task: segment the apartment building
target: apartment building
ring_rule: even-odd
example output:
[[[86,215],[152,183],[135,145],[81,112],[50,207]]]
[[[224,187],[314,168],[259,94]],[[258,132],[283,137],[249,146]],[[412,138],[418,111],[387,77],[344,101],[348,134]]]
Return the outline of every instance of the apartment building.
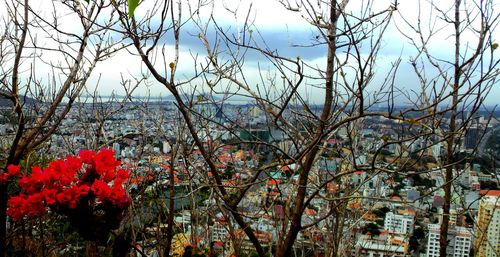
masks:
[[[480,202],[477,220],[477,224],[475,230],[477,239],[475,246],[476,256],[484,257],[495,256],[500,256],[500,190],[481,190],[479,195],[482,195]]]
[[[449,242],[447,249],[447,256],[458,257],[468,257],[472,246],[472,241],[473,235],[470,229],[464,227],[456,226],[449,226],[448,234],[448,238]],[[440,245],[439,246],[440,232],[440,224],[429,224],[428,227],[429,230],[427,248],[427,257],[439,257]]]
[[[396,234],[411,235],[413,232],[415,221],[415,216],[411,215],[400,214],[396,214],[392,212],[388,212],[385,217],[384,224],[384,230],[387,230],[388,232]]]

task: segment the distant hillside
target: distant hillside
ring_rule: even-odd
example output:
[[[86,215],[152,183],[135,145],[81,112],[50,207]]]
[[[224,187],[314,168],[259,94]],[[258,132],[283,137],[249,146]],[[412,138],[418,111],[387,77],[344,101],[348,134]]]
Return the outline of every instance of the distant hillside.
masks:
[[[11,100],[6,98],[1,95],[0,96],[0,108],[6,108],[14,106]],[[34,103],[37,102],[36,100],[30,97],[22,97],[21,100],[27,104],[29,105]],[[3,92],[5,92],[4,90]]]
[[[185,100],[189,100],[193,99],[195,101],[201,97],[201,99],[212,99],[216,101],[220,100],[220,97],[212,95],[204,94],[198,94],[194,96],[186,94],[182,94],[184,95],[181,95],[181,98]],[[173,95],[169,95],[163,98],[163,99],[167,101],[175,101],[175,97]]]
[[[0,107],[2,107],[3,108],[12,106],[12,104],[10,100],[6,99],[1,96],[0,97]]]

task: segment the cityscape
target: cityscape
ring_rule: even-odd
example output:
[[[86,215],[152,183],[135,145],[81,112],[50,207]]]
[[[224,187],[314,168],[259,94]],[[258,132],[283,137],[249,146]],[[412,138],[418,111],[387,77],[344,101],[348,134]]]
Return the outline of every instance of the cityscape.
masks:
[[[381,147],[383,143],[400,137],[401,124],[384,118],[368,118],[363,120],[363,127],[360,131],[360,147],[352,149],[349,140],[349,131],[345,129],[338,130],[333,137],[323,142],[324,151],[315,163],[308,178],[316,185],[309,188],[307,194],[318,193],[318,197],[311,200],[301,217],[303,225],[309,227],[299,233],[293,250],[309,256],[323,256],[327,250],[336,216],[330,215],[333,198],[344,195],[355,196],[342,202],[345,212],[341,246],[350,251],[349,256],[439,256],[439,239],[443,208],[443,169],[438,165],[443,157],[443,143],[433,136]],[[129,187],[132,197],[138,197],[135,208],[142,209],[136,233],[144,233],[137,242],[148,256],[156,256],[154,242],[157,238],[154,232],[165,224],[156,222],[162,206],[157,201],[168,202],[170,170],[174,164],[175,198],[174,203],[176,235],[179,241],[201,246],[215,242],[216,251],[223,257],[235,251],[238,243],[241,251],[252,249],[251,242],[242,236],[243,230],[235,228],[230,232],[233,221],[225,212],[220,210],[210,183],[213,179],[210,170],[205,166],[199,150],[195,148],[173,150],[174,145],[180,144],[183,136],[176,127],[180,120],[174,104],[168,100],[148,103],[129,103],[124,105],[116,102],[80,105],[69,113],[47,143],[47,153],[51,158],[57,158],[86,149],[104,146],[112,148],[116,157],[132,171]],[[474,125],[469,126],[460,141],[460,153],[465,155],[456,166],[450,215],[449,244],[446,252],[451,256],[469,256],[473,249],[483,252],[483,257],[495,252],[499,241],[498,225],[500,221],[498,209],[500,193],[498,168],[487,153],[500,149],[498,145],[482,144],[500,136],[496,116],[489,120],[477,115]],[[205,144],[212,144],[224,187],[232,188],[249,180],[256,167],[273,163],[282,157],[272,150],[275,146],[289,154],[297,152],[291,139],[268,126],[265,115],[256,105],[248,104],[219,106],[202,102],[198,108],[206,119],[215,120],[213,125],[196,128],[206,136]],[[271,247],[287,214],[286,206],[293,194],[293,185],[299,179],[294,170],[300,168],[295,164],[277,164],[261,174],[238,205],[265,247]],[[14,130],[13,126],[4,120],[0,127],[4,145]],[[104,109],[111,113],[101,120],[95,111]],[[404,172],[393,174],[409,162],[415,162]],[[266,144],[257,146],[243,142],[259,140]],[[369,161],[375,159],[375,166],[387,171],[374,171]],[[358,151],[355,160],[348,159],[352,150]],[[224,128],[233,124],[239,124],[230,133]],[[174,252],[180,255],[184,250],[182,243]],[[155,202],[158,206],[148,210],[148,206]],[[477,149],[478,144],[486,149]],[[182,142],[188,146],[193,142]]]
[[[499,70],[500,7],[495,0],[413,1],[383,0],[352,1],[344,0],[230,0],[156,0],[51,0],[39,2],[27,0],[8,0],[0,4],[0,248],[0,257],[50,257],[69,256],[102,257],[195,257],[438,257],[500,256],[500,151]]]

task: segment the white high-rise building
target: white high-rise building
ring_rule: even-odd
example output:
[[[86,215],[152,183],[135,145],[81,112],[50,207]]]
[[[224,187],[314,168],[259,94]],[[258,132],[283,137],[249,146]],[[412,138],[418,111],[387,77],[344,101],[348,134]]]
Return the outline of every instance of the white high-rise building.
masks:
[[[415,218],[411,215],[407,215],[395,214],[392,212],[388,212],[385,217],[384,224],[384,230],[386,230],[390,232],[391,233],[409,235],[413,233],[414,226],[415,222]]]
[[[448,239],[447,256],[458,257],[468,257],[471,249],[473,236],[471,231],[465,227],[455,226],[450,226],[448,230]],[[439,238],[440,240],[440,224],[429,224],[428,227],[429,231],[427,247],[427,257],[439,257],[440,246]]]
[[[113,149],[115,153],[115,158],[119,159],[117,158],[119,158],[121,153],[120,144],[115,142],[114,144],[113,142]]]
[[[500,256],[500,190],[481,190],[480,193],[482,197],[480,202],[477,220],[477,224],[475,228],[476,238],[477,238],[475,248],[476,252],[476,256],[483,256],[487,257],[492,256]]]

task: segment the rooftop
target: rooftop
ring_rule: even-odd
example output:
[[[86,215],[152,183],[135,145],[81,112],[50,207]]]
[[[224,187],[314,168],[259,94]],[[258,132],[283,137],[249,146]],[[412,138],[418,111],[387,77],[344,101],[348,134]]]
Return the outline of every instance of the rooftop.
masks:
[[[500,190],[480,190],[480,195],[491,196],[496,196],[496,197],[500,196]]]

